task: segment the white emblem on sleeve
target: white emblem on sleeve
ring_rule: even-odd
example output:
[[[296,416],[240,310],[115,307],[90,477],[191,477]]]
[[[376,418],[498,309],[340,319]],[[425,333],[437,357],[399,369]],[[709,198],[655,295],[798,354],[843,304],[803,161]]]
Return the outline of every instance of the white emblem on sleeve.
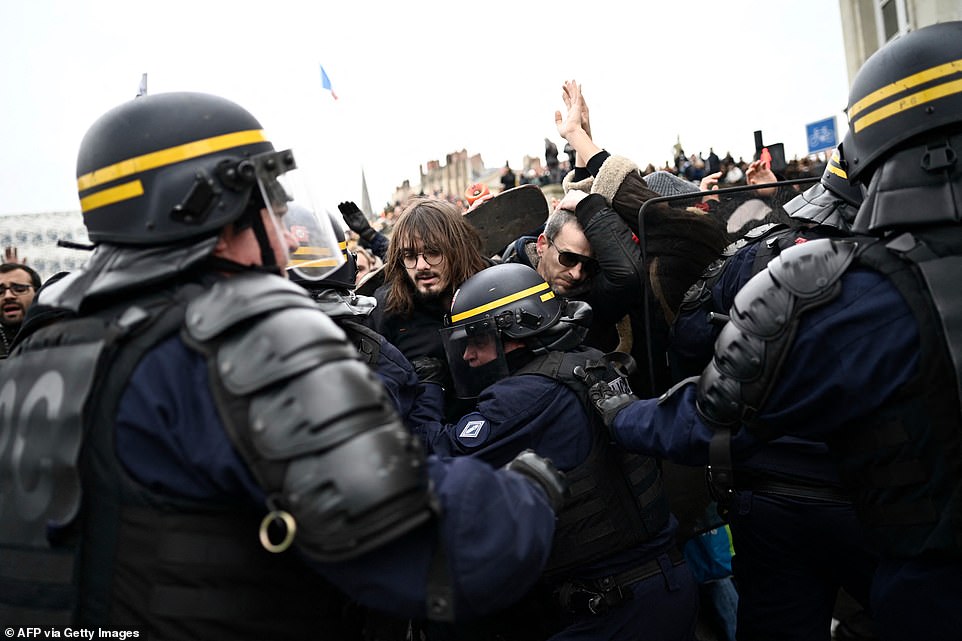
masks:
[[[476,420],[474,421],[469,421],[464,427],[460,433],[458,438],[476,438],[484,425],[484,420]]]

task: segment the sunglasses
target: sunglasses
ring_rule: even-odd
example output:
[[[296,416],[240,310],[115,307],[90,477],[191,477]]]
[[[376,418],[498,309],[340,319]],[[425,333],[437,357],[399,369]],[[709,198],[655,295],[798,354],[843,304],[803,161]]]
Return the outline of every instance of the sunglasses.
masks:
[[[597,274],[600,270],[600,266],[596,259],[572,252],[559,250],[550,238],[547,242],[557,251],[559,263],[563,266],[571,269],[580,263],[586,275],[591,276]]]
[[[26,293],[34,286],[30,284],[12,283],[9,285],[0,284],[0,296],[5,295],[7,291],[12,291],[13,293],[18,295]]]

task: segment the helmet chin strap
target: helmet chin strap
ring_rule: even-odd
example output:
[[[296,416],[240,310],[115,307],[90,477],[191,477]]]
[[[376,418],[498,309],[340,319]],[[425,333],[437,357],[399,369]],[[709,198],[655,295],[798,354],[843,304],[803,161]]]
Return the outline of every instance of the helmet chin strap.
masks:
[[[270,242],[262,216],[259,210],[252,217],[252,229],[260,249],[262,263],[258,271],[264,271],[282,276],[285,276],[285,266],[277,265],[274,249]]]
[[[285,267],[277,264],[273,247],[270,242],[261,212],[263,206],[259,198],[252,198],[243,214],[234,223],[236,228],[243,229],[249,226],[252,230],[259,247],[261,259],[261,265],[245,264],[219,256],[209,256],[210,265],[222,271],[234,273],[245,272],[258,272],[286,276]]]

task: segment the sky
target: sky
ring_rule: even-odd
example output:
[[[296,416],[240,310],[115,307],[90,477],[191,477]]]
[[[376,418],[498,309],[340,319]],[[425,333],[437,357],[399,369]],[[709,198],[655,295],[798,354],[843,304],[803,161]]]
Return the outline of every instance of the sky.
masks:
[[[418,187],[420,166],[462,149],[482,156],[486,166],[520,168],[524,155],[543,156],[545,137],[564,147],[554,123],[554,110],[564,111],[560,89],[567,78],[581,83],[596,143],[613,153],[631,158],[641,166],[666,163],[678,136],[687,153],[715,151],[750,158],[754,151],[754,131],[762,130],[765,143],[783,142],[788,159],[807,154],[805,124],[835,116],[842,135],[848,86],[837,0],[521,1],[508,4],[425,0],[366,2],[171,0],[32,0],[0,3],[0,108],[6,141],[0,156],[0,214],[79,210],[74,163],[85,131],[100,115],[135,96],[143,73],[148,73],[148,92],[199,91],[220,95],[241,104],[259,120],[276,148],[293,148],[313,205],[334,211],[341,200],[361,200],[362,171],[375,209],[387,202],[404,179]],[[324,66],[338,99],[321,87],[320,66]]]

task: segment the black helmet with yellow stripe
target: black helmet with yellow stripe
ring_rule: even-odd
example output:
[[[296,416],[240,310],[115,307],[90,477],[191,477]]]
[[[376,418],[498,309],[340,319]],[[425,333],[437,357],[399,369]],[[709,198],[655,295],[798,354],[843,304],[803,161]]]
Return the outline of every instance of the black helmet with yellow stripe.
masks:
[[[288,197],[277,178],[296,166],[291,151],[275,152],[258,121],[243,108],[226,99],[207,94],[182,92],[141,96],[111,110],[96,121],[82,140],[77,163],[78,190],[85,224],[92,242],[142,246],[159,245],[212,235],[244,214],[252,202],[257,207],[284,206]]]
[[[468,278],[455,293],[445,327],[440,331],[457,396],[464,398],[476,398],[486,387],[511,374],[508,354],[522,347],[536,353],[547,348],[544,338],[558,327],[566,306],[564,299],[558,297],[536,270],[518,263],[504,263],[491,266]]]
[[[486,268],[470,278],[456,291],[452,302],[449,325],[453,327],[462,327],[470,332],[472,328],[495,327],[502,335],[515,339],[524,339],[546,331],[558,322],[563,312],[563,300],[557,297],[537,271],[521,263],[505,263]]]
[[[826,225],[845,231],[850,231],[857,212],[863,200],[863,186],[859,183],[852,184],[849,180],[847,172],[848,163],[844,158],[844,150],[850,143],[851,138],[848,134],[845,139],[835,150],[827,163],[820,182],[805,191],[783,205],[784,210],[791,218],[808,221],[820,225]]]
[[[853,80],[846,111],[852,136],[851,144],[845,147],[849,178],[867,184],[879,162],[905,142],[924,133],[962,122],[962,21],[953,21],[933,25],[899,36],[874,53],[862,66]]]
[[[862,186],[857,183],[853,184],[848,175],[849,163],[845,156],[845,148],[851,144],[851,135],[848,133],[832,154],[827,163],[820,182],[824,187],[852,206],[857,209],[863,201],[864,197]]]

